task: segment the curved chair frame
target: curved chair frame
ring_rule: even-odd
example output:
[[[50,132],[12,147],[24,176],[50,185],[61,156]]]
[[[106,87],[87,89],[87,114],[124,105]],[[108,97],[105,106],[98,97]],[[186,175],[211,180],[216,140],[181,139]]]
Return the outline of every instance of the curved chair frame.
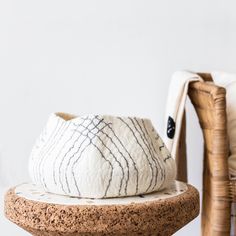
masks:
[[[193,82],[190,84],[188,94],[193,105],[196,111],[203,134],[204,144],[203,173],[203,191],[201,215],[201,223],[202,235],[207,236],[217,236],[230,235],[231,221],[231,203],[236,200],[235,181],[229,180],[228,162],[229,150],[227,130],[226,101],[226,92],[224,88],[215,85],[212,81],[211,75],[208,74],[198,73],[206,82]],[[178,152],[176,159],[178,172],[177,179],[187,182],[186,147],[186,131],[185,116],[184,116]]]

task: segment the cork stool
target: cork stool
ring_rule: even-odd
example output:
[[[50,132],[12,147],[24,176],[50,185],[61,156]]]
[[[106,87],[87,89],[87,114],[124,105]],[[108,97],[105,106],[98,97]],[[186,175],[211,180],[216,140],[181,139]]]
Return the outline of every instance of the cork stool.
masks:
[[[100,199],[89,199],[64,196],[47,193],[33,184],[27,183],[19,185],[11,189],[6,193],[5,200],[5,214],[8,219],[32,234],[36,236],[46,236],[50,235],[57,236],[62,235],[66,236],[89,235],[162,235],[166,236],[171,235],[195,218],[199,213],[199,195],[197,190],[193,186],[175,180],[175,183],[169,188],[159,192],[131,197]]]

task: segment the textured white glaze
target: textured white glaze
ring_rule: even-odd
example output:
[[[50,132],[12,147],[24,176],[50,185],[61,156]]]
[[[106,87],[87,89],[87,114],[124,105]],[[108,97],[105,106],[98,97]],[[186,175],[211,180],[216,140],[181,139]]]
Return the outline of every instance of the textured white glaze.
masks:
[[[25,183],[20,185],[15,188],[15,193],[19,196],[26,199],[34,201],[47,203],[51,204],[72,205],[116,205],[138,203],[142,203],[157,200],[165,199],[175,197],[187,191],[188,187],[184,182],[175,181],[170,187],[164,190],[142,195],[133,196],[116,198],[96,199],[82,198],[74,197],[59,195],[54,194],[45,192],[45,190],[31,183]]]
[[[143,119],[132,117],[121,117],[94,115],[75,117],[71,115],[60,113],[50,115],[46,126],[33,148],[30,158],[29,165],[30,175],[33,183],[43,187],[45,191],[58,194],[90,198],[97,198],[118,197],[136,195],[148,193],[166,188],[174,181],[176,172],[175,162],[171,157],[163,142],[148,119]]]

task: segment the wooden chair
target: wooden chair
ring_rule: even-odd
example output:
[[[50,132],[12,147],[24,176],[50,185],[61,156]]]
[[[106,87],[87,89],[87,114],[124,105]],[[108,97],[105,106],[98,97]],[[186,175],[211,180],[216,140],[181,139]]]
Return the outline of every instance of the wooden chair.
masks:
[[[217,236],[230,235],[230,228],[231,230],[231,235],[236,235],[236,232],[232,232],[231,219],[231,205],[236,199],[235,181],[229,179],[228,163],[229,149],[227,131],[226,100],[226,92],[224,88],[216,86],[212,81],[211,75],[200,73],[199,75],[203,78],[205,82],[194,82],[190,84],[188,95],[196,111],[203,134],[204,144],[203,171],[203,191],[201,215],[201,223],[202,235],[207,236]],[[176,157],[178,172],[177,179],[187,182],[186,153],[186,132],[185,115],[182,124],[182,129],[177,158]]]

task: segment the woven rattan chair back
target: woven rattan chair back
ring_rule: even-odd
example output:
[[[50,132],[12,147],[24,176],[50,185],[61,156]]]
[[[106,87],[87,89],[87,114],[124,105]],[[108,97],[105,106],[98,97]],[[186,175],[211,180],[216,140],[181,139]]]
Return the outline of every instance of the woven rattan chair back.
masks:
[[[207,236],[230,235],[230,226],[231,204],[234,195],[233,184],[229,181],[228,164],[227,160],[229,155],[227,132],[226,99],[226,92],[224,88],[216,86],[212,81],[210,74],[198,74],[207,82],[194,82],[190,84],[188,95],[196,111],[203,134],[204,144],[203,173],[203,190],[201,216],[201,221],[202,235]],[[186,126],[184,117],[182,126],[182,130],[177,157],[176,157],[178,173],[176,178],[183,181],[187,181],[186,155],[185,130]]]

